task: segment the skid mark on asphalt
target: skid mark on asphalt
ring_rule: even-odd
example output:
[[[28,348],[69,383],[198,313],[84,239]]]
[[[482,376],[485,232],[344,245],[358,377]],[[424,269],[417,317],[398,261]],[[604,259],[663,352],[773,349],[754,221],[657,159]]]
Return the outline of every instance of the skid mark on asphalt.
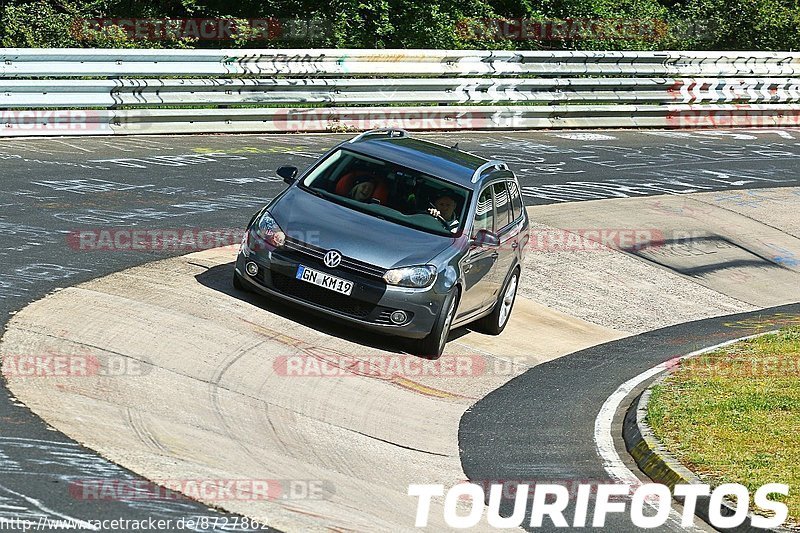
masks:
[[[266,343],[265,339],[264,341],[260,341],[228,359],[221,364],[219,369],[209,382],[209,394],[215,415],[217,420],[230,440],[235,443],[237,447],[255,462],[263,467],[268,467],[268,463],[264,459],[263,454],[253,450],[241,439],[237,438],[238,433],[235,428],[230,422],[230,417],[226,415],[220,399],[220,391],[224,388],[222,381],[227,371],[231,369],[242,357],[246,356],[249,351],[258,347]],[[264,408],[264,412],[270,427],[275,430],[274,425],[269,413],[269,406],[267,403]],[[275,431],[274,435],[279,439],[279,434]]]
[[[171,450],[155,437],[155,436],[148,428],[146,423],[142,418],[141,413],[130,408],[126,408],[126,418],[128,425],[141,442],[151,449],[159,453],[169,454]]]

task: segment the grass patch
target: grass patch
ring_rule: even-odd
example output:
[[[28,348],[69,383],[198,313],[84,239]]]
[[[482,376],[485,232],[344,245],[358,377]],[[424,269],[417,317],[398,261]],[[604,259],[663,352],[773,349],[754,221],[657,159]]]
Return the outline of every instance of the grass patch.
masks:
[[[671,453],[706,482],[715,485],[728,482],[745,485],[753,493],[762,485],[775,482],[788,484],[790,488],[788,497],[774,495],[770,498],[782,501],[788,505],[790,520],[800,523],[800,326],[790,326],[772,334],[740,342],[701,356],[682,361],[680,367],[661,384],[653,388],[647,411],[647,421],[657,437]]]

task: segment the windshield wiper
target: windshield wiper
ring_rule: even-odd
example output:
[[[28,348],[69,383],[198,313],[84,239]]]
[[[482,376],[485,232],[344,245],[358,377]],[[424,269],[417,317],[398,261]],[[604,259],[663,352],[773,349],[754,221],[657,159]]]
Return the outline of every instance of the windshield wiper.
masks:
[[[322,191],[308,187],[300,187],[304,190],[316,196],[321,198],[325,198],[325,197],[322,192]]]

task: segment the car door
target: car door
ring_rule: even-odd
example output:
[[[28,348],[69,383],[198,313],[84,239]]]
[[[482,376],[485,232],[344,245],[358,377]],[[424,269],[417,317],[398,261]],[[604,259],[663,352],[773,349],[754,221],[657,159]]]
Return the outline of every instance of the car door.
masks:
[[[471,240],[470,249],[461,261],[461,266],[464,282],[464,291],[459,308],[458,318],[472,314],[486,307],[493,290],[491,279],[494,274],[496,262],[499,255],[497,246],[488,246],[474,240],[480,230],[494,231],[494,198],[492,186],[490,185],[483,188],[478,196],[477,204],[470,234]]]

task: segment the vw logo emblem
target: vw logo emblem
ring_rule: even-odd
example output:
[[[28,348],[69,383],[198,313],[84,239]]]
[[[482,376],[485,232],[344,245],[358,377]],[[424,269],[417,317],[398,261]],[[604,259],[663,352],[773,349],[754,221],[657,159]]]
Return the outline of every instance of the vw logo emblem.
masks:
[[[335,268],[339,266],[341,262],[342,258],[341,253],[335,250],[329,250],[324,256],[323,260],[325,265],[330,268]]]

